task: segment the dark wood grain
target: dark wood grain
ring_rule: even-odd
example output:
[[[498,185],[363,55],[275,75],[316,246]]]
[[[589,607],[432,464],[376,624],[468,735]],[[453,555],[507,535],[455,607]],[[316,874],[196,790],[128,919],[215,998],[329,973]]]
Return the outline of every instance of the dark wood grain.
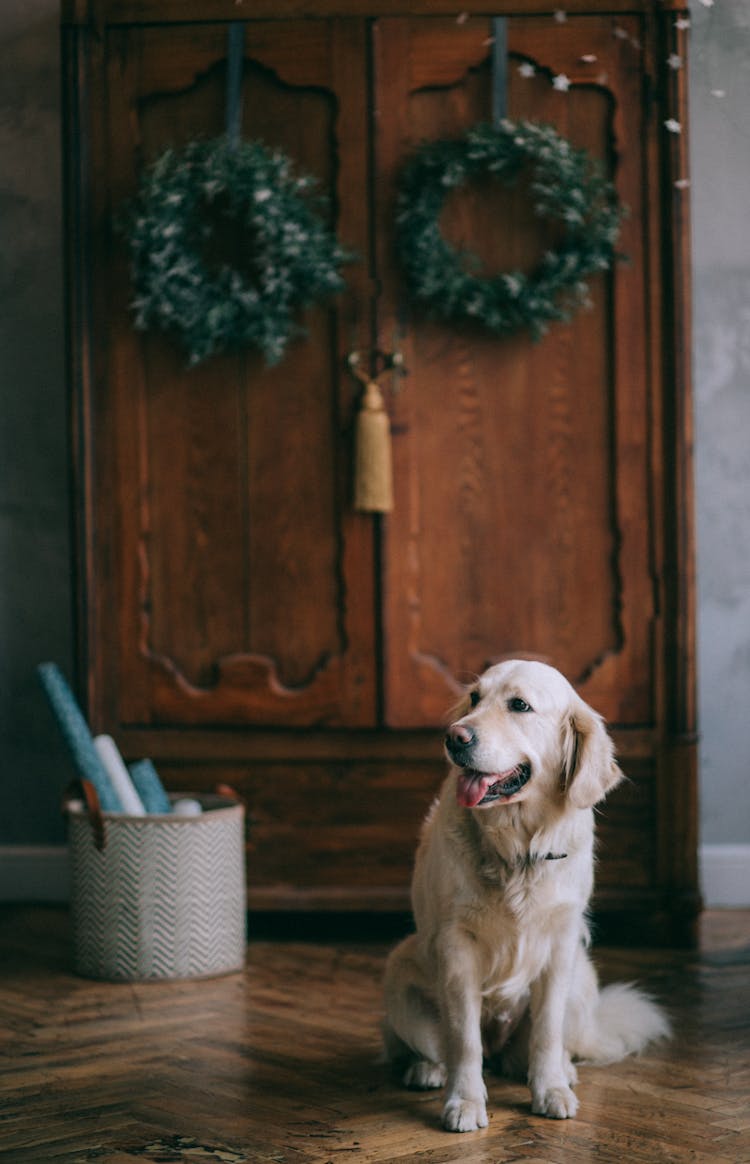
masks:
[[[327,1162],[497,1162],[507,1160],[611,1164],[692,1161],[696,1164],[737,1164],[750,1158],[746,1087],[750,1065],[750,913],[725,911],[704,916],[700,948],[692,952],[599,948],[593,952],[604,981],[636,979],[669,1007],[677,1037],[619,1065],[580,1068],[580,1112],[574,1121],[553,1121],[531,1115],[528,1089],[488,1075],[490,1125],[483,1132],[457,1137],[440,1130],[441,1093],[406,1092],[388,1077],[378,1058],[385,929],[358,919],[310,922],[251,919],[246,972],[212,980],[147,984],[97,983],[72,976],[67,915],[61,910],[4,907],[0,919],[0,1099],[3,1159],[14,1164],[163,1161],[252,1164],[262,1161]]]

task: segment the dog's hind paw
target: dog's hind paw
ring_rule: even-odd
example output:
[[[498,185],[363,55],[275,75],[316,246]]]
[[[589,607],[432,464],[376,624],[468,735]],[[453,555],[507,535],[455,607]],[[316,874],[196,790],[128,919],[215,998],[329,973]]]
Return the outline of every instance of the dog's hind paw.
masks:
[[[532,1113],[550,1118],[557,1119],[573,1118],[576,1114],[578,1109],[578,1099],[569,1086],[555,1086],[539,1092],[532,1091]]]
[[[471,1132],[488,1126],[488,1119],[484,1101],[464,1099],[460,1097],[455,1097],[448,1100],[443,1110],[442,1119],[443,1126],[446,1130],[454,1132]]]
[[[446,1081],[446,1071],[443,1064],[421,1059],[413,1062],[406,1071],[403,1077],[403,1083],[408,1088],[416,1090],[430,1090],[442,1087]]]

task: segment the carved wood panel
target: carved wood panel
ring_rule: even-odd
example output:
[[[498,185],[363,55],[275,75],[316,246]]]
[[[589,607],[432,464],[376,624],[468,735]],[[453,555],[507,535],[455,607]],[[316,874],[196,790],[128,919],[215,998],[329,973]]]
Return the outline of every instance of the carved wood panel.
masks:
[[[347,506],[352,385],[343,375],[343,350],[364,306],[362,266],[352,270],[344,315],[322,305],[305,315],[306,339],[293,344],[281,366],[268,369],[259,355],[217,358],[188,371],[181,352],[163,336],[135,334],[126,307],[130,293],[124,257],[115,272],[114,295],[123,308],[114,323],[112,369],[121,524],[116,543],[124,589],[119,648],[122,662],[119,715],[125,723],[369,724],[374,718],[373,528],[352,515]],[[302,171],[312,172],[332,198],[338,232],[351,248],[366,252],[367,236],[359,187],[366,171],[364,77],[351,75],[350,61],[363,56],[362,22],[254,23],[247,37],[243,89],[243,131],[285,151]],[[224,131],[226,32],[222,26],[208,26],[199,37],[194,30],[143,29],[124,33],[112,57],[111,147],[114,153],[113,201],[132,193],[137,168],[169,145]],[[239,240],[224,239],[230,260]]]
[[[648,723],[654,715],[651,651],[654,618],[651,549],[648,368],[644,341],[645,263],[640,158],[629,145],[638,139],[640,111],[634,62],[606,18],[572,17],[551,34],[548,23],[510,19],[509,114],[549,123],[607,165],[630,212],[621,241],[629,261],[610,276],[591,281],[591,308],[534,345],[526,336],[501,340],[428,322],[404,298],[388,229],[382,230],[379,263],[387,293],[381,304],[381,342],[398,333],[409,375],[393,403],[398,504],[385,526],[386,717],[389,725],[414,727],[442,722],[455,692],[455,678],[466,680],[496,659],[519,652],[545,658],[567,673],[613,723]],[[378,22],[375,60],[381,107],[377,144],[381,222],[391,222],[395,183],[402,160],[421,140],[449,137],[490,116],[489,20],[477,17],[464,22],[385,19]],[[514,192],[475,188],[453,193],[441,221],[447,237],[479,255],[486,270],[530,269],[551,239],[540,232],[522,182]],[[548,83],[555,74],[567,74],[572,86],[563,94]],[[520,62],[533,65],[533,77],[519,75]],[[582,45],[595,63],[582,62]]]

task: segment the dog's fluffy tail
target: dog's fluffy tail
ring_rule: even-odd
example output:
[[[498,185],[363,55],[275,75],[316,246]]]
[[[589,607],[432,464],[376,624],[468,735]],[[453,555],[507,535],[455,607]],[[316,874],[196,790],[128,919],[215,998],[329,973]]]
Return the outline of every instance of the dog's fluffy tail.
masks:
[[[671,1025],[666,1014],[652,999],[633,984],[615,983],[600,990],[596,1006],[586,1022],[579,1028],[572,1052],[578,1060],[599,1065],[618,1061],[628,1055],[642,1051],[648,1043],[671,1036]]]

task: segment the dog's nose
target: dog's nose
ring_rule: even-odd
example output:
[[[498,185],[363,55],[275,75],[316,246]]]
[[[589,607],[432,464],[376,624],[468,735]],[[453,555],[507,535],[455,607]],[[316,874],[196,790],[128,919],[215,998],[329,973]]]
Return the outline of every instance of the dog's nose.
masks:
[[[446,746],[450,754],[454,756],[461,754],[465,754],[476,742],[476,735],[472,728],[465,724],[457,723],[449,727],[446,737]]]

